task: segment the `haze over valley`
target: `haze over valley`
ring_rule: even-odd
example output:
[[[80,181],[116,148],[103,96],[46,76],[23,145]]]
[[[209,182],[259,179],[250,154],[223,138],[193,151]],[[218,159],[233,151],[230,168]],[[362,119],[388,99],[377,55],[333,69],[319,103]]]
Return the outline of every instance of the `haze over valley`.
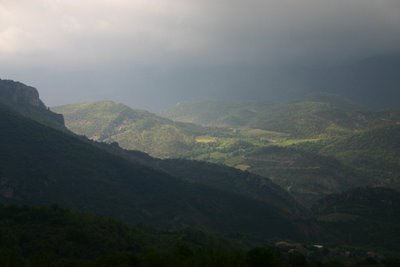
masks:
[[[0,266],[183,266],[278,266],[287,267],[310,266],[400,266],[400,216],[400,30],[400,4],[391,0],[376,1],[364,0],[324,2],[311,0],[297,1],[203,1],[79,0],[0,1]]]

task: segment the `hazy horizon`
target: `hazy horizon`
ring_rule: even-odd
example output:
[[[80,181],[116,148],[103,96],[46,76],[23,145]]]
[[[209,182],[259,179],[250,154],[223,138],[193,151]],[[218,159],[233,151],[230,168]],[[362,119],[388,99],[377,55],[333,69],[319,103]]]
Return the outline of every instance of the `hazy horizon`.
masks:
[[[0,78],[20,81],[39,89],[42,99],[50,106],[86,101],[111,100],[124,103],[133,107],[158,111],[179,102],[213,99],[218,100],[273,100],[317,90],[347,92],[357,84],[353,96],[372,89],[363,89],[357,80],[343,87],[348,81],[347,77],[336,83],[337,73],[345,73],[349,66],[357,66],[373,56],[400,55],[400,2],[393,0],[374,1],[362,0],[325,2],[313,0],[296,1],[292,0],[244,1],[190,1],[100,0],[65,0],[9,1],[0,1]],[[394,99],[399,95],[396,84],[389,84],[375,90],[387,90],[386,98]],[[359,77],[370,76],[364,73]]]

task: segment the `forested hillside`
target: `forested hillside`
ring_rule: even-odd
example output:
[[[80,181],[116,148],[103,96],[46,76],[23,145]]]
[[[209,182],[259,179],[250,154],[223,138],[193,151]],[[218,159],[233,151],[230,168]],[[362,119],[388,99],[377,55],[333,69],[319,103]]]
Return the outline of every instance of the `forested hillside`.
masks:
[[[387,133],[387,138],[380,132],[397,127],[400,122],[400,113],[396,109],[380,111],[370,110],[339,96],[321,93],[312,93],[296,101],[279,103],[256,102],[240,103],[214,102],[188,103],[180,104],[164,113],[171,118],[185,122],[175,122],[144,111],[137,111],[123,105],[108,102],[69,105],[55,109],[59,112],[65,114],[67,126],[76,133],[107,142],[117,142],[122,148],[141,150],[156,156],[199,160],[222,164],[270,178],[289,192],[305,205],[311,205],[320,198],[333,193],[338,193],[353,187],[368,185],[383,185],[398,188],[396,144],[399,139],[395,132]],[[380,140],[385,140],[386,144],[379,144]],[[204,126],[199,126],[191,123],[198,123]]]
[[[223,134],[216,129],[207,128],[186,123],[175,122],[146,111],[132,109],[125,105],[108,101],[103,102],[85,103],[62,106],[53,108],[56,112],[63,114],[66,120],[66,125],[69,129],[78,134],[84,135],[93,140],[111,143],[118,142],[123,148],[143,151],[157,157],[175,157],[194,148],[196,141],[196,136],[204,135],[215,132],[218,134]]]
[[[3,126],[0,136],[1,199],[3,203],[16,203],[36,205],[56,203],[69,207],[111,216],[130,222],[141,223],[167,229],[180,229],[188,226],[229,233],[240,232],[270,238],[281,234],[287,236],[303,234],[296,225],[293,215],[272,204],[237,194],[228,190],[221,190],[203,185],[196,185],[187,182],[182,178],[172,176],[154,166],[150,167],[112,154],[87,141],[40,124],[2,107],[0,115],[0,122]],[[284,193],[275,197],[290,197]],[[273,203],[279,203],[278,199]]]

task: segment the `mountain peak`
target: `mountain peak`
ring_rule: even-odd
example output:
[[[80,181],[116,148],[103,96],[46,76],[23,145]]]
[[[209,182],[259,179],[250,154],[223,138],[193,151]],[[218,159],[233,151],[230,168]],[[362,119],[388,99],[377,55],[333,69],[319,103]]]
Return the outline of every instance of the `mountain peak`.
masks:
[[[13,110],[40,123],[60,129],[65,129],[64,122],[64,117],[60,114],[56,114],[49,110],[40,98],[38,90],[35,88],[16,81],[10,80],[4,80],[0,79],[0,103]]]
[[[41,100],[39,96],[38,90],[34,87],[28,86],[22,83],[10,80],[0,80],[0,100],[7,104],[16,105],[26,105],[44,109],[46,108],[45,104]]]

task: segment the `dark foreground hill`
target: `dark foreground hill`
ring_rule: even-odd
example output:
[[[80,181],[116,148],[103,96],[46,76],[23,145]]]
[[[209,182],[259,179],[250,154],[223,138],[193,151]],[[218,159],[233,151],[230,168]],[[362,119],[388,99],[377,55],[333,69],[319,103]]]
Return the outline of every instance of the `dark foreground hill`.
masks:
[[[42,267],[46,266],[63,267],[107,267],[112,266],[131,267],[187,267],[191,266],[228,267],[236,266],[245,267],[270,266],[294,267],[299,266],[362,266],[374,264],[373,266],[397,266],[400,260],[382,258],[383,254],[372,256],[365,250],[348,247],[328,246],[321,248],[305,243],[281,242],[265,244],[257,248],[250,248],[237,243],[201,232],[188,229],[180,232],[161,232],[146,228],[128,225],[105,217],[71,211],[58,206],[36,208],[0,205],[0,265],[8,267]]]
[[[165,229],[180,229],[189,226],[212,231],[219,231],[227,233],[241,233],[266,238],[287,237],[296,238],[309,233],[306,222],[297,221],[297,216],[291,213],[292,207],[278,207],[275,203],[287,203],[288,195],[276,186],[270,192],[280,190],[281,194],[274,194],[275,200],[270,203],[225,190],[200,184],[187,183],[184,179],[173,176],[161,170],[111,154],[88,141],[46,126],[23,116],[1,105],[0,110],[0,124],[2,128],[0,132],[0,198],[3,203],[12,203],[36,205],[56,203],[72,208],[112,216],[128,222],[141,223]],[[193,172],[199,171],[193,168]]]
[[[80,266],[100,267],[117,266],[166,266],[194,266],[229,266],[233,263],[237,266],[247,265],[246,261],[247,247],[230,240],[189,229],[178,232],[163,232],[145,227],[140,227],[122,223],[106,217],[101,217],[91,214],[75,212],[55,205],[48,207],[8,206],[0,205],[0,265],[7,267]],[[278,262],[285,260],[277,256],[272,258]],[[268,261],[268,256],[264,260]]]
[[[6,206],[0,205],[0,266],[8,267],[81,266],[93,267],[128,266],[136,267],[141,266],[175,267],[180,266],[229,266],[249,266],[246,259],[248,253],[246,248],[224,239],[201,232],[188,229],[180,232],[161,232],[146,228],[125,224],[106,217],[101,217],[90,214],[76,212],[57,206],[34,208],[26,206]],[[262,251],[269,252],[262,258],[264,262],[274,261],[283,263],[284,259],[279,257],[272,250],[262,249]]]
[[[4,261],[8,255],[9,260],[17,261],[17,258],[30,258],[40,262],[44,256],[48,257],[63,258],[88,259],[94,259],[108,253],[137,252],[141,251],[149,239],[150,241],[150,235],[138,229],[113,220],[92,215],[84,214],[73,212],[57,206],[37,208],[10,206],[6,206],[0,205],[0,252],[0,261]]]

